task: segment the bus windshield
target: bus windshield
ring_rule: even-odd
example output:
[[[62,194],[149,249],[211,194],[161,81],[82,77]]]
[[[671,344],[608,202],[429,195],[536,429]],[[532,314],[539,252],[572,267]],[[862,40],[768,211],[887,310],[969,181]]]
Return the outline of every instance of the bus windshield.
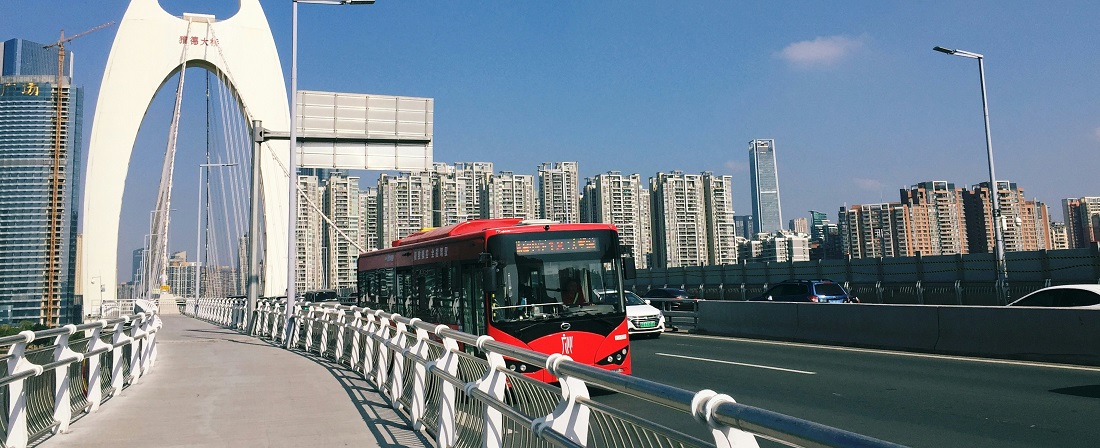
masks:
[[[492,321],[499,322],[560,319],[591,315],[595,316],[623,314],[624,308],[620,294],[599,294],[604,291],[621,291],[619,270],[620,262],[614,233],[609,231],[574,231],[572,232],[534,233],[499,235],[490,240],[489,247],[497,266],[497,284],[493,299]]]

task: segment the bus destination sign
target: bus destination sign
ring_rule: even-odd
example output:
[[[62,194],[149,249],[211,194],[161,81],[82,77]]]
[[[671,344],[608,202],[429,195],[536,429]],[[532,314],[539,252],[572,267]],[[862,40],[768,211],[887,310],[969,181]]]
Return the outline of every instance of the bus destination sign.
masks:
[[[516,241],[516,255],[524,255],[588,252],[598,251],[597,238],[591,237],[582,237],[578,238]]]

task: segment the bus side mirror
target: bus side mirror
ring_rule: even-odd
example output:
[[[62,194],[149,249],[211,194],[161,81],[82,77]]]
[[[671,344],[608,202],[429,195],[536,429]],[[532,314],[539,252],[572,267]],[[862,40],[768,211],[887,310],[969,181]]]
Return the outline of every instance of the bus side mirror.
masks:
[[[482,268],[482,278],[483,286],[486,290],[491,291],[495,291],[497,283],[496,272],[496,268],[490,265]]]
[[[623,259],[623,272],[624,278],[628,280],[634,280],[637,276],[637,272],[634,257],[627,257]]]

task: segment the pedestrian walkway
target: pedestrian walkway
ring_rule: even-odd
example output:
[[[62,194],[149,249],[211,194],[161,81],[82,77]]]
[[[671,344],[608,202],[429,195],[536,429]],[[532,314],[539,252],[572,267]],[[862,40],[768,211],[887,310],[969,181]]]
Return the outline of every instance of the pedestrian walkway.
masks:
[[[427,438],[412,429],[367,382],[356,373],[334,363],[286,350],[228,329],[180,315],[166,315],[158,337],[158,358],[151,372],[104,404],[100,410],[75,422],[67,434],[55,435],[37,444],[41,448],[143,446],[166,447],[307,447],[322,446],[423,447],[434,446]]]

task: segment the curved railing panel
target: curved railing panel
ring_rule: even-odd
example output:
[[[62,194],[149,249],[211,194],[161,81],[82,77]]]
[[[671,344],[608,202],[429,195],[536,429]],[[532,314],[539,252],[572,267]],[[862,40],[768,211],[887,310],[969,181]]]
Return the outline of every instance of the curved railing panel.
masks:
[[[572,447],[595,446],[620,447],[757,447],[758,436],[793,446],[834,447],[894,447],[899,445],[738,403],[733,398],[708,390],[693,392],[573,362],[569,357],[558,354],[546,355],[438,325],[376,310],[328,303],[300,303],[293,311],[289,327],[284,301],[260,300],[247,325],[242,300],[191,299],[183,306],[185,314],[241,330],[247,328],[253,336],[293,349],[336,361],[359,373],[418,429],[426,430],[440,446],[475,447]],[[704,440],[588,398],[590,386],[632,396],[695,418],[715,439]],[[506,367],[505,358],[543,367],[559,379],[559,386],[535,381]]]
[[[56,328],[35,332],[25,331],[13,336],[0,337],[0,352],[7,353],[0,358],[0,402],[4,408],[0,413],[1,442],[4,447],[21,448],[48,435],[66,432],[70,424],[80,415],[98,410],[107,397],[118,393],[152,368],[156,357],[156,334],[162,325],[155,313],[140,313],[118,318]],[[116,367],[126,366],[125,372]]]

